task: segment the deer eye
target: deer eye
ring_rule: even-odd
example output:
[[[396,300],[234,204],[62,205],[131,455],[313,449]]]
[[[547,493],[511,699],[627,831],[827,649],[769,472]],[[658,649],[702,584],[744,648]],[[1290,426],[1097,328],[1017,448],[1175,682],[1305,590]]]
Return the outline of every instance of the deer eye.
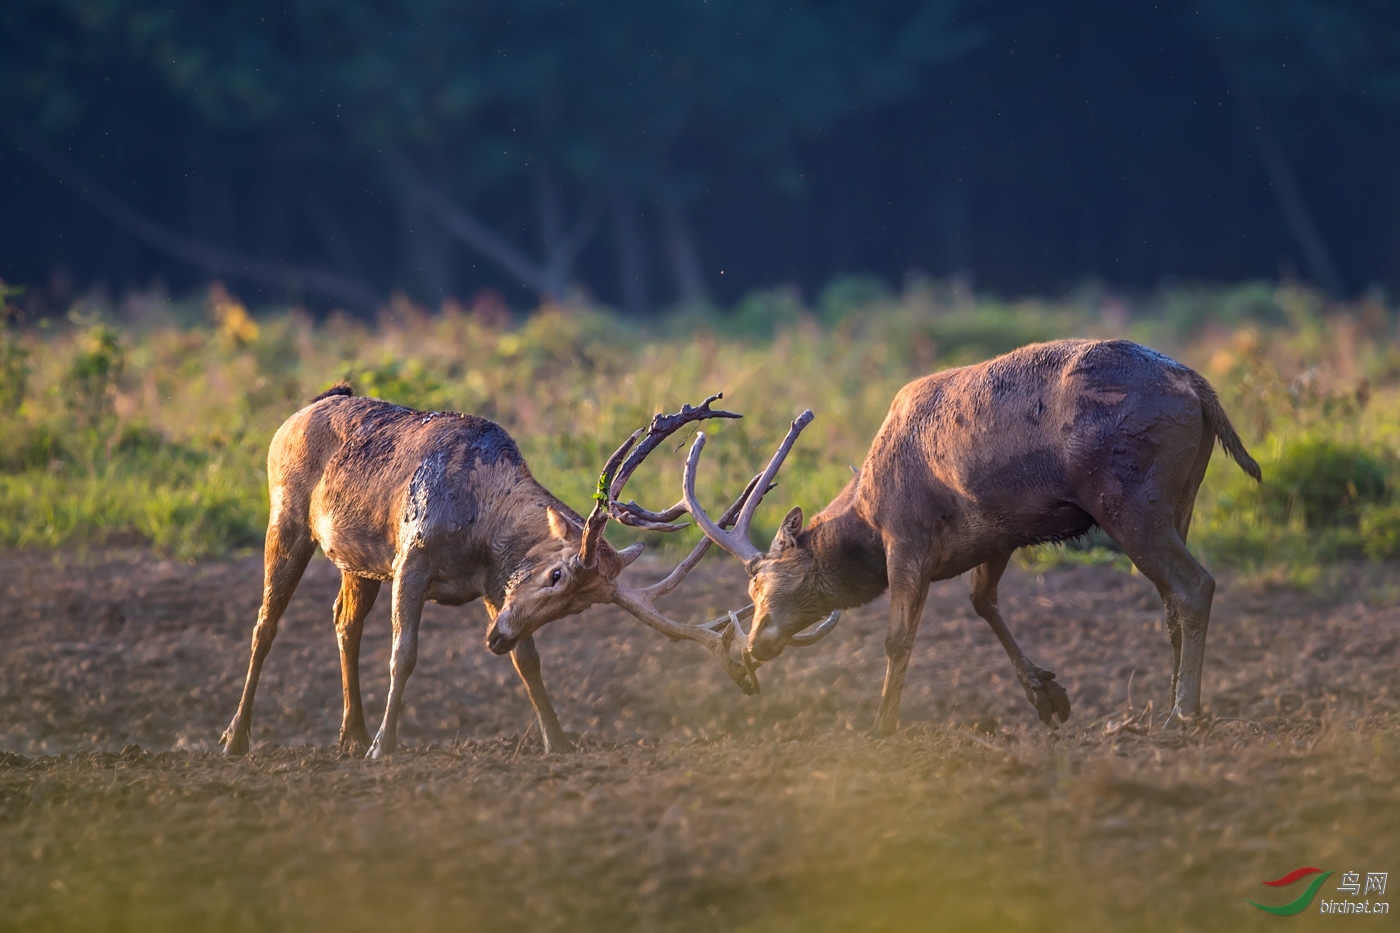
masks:
[[[549,585],[553,586],[558,584],[562,577],[562,570],[558,568],[555,568],[550,575]]]

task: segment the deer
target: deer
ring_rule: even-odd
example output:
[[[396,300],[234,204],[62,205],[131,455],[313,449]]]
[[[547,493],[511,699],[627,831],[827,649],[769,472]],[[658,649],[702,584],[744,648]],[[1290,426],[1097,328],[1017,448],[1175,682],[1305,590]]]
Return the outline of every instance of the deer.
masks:
[[[670,415],[659,414],[625,441],[605,464],[591,512],[585,520],[535,481],[515,442],[499,424],[474,415],[452,412],[425,412],[354,394],[352,386],[339,382],[288,418],[271,440],[268,457],[270,509],[264,556],[264,584],[244,687],[235,716],[220,740],[228,757],[247,754],[258,676],[275,638],[279,621],[317,547],[341,571],[341,586],[333,611],[342,672],[343,712],[339,743],[345,752],[377,759],[394,753],[404,689],[416,663],[420,616],[426,600],[455,607],[482,598],[490,618],[485,645],[498,656],[509,653],[539,722],[546,753],[568,751],[572,747],[545,690],[534,633],[545,624],[602,603],[615,604],[671,639],[696,641],[713,652],[742,691],[758,692],[755,674],[731,651],[736,631],[727,619],[691,625],[674,622],[656,609],[656,600],[674,591],[711,546],[706,537],[663,580],[644,588],[620,584],[618,575],[642,554],[642,543],[616,550],[602,535],[609,518],[643,529],[672,532],[686,526],[639,519],[620,509],[616,496],[645,457],[679,428],[694,421],[741,416],[709,407],[720,394]],[[366,730],[359,683],[359,653],[363,623],[385,582],[392,585],[392,641],[389,691],[382,723],[372,742]],[[720,522],[733,521],[755,487],[752,482]]]
[[[705,435],[695,437],[683,476],[683,500],[664,513],[635,512],[660,519],[688,512],[710,540],[745,564],[752,604],[727,616],[743,643],[743,661],[751,670],[776,657],[797,637],[823,635],[838,623],[841,610],[861,606],[890,591],[890,612],[885,641],[887,666],[873,734],[886,737],[897,731],[902,688],[930,584],[971,571],[970,603],[998,637],[1039,720],[1052,727],[1070,718],[1070,698],[1053,673],[1032,663],[1013,638],[998,608],[998,584],[1017,548],[1066,541],[1100,527],[1158,589],[1173,646],[1172,707],[1167,723],[1185,725],[1200,716],[1202,672],[1215,580],[1185,546],[1195,501],[1217,439],[1229,457],[1256,482],[1263,478],[1204,376],[1160,353],[1130,341],[1073,339],[1030,345],[982,363],[938,372],[911,382],[898,392],[861,466],[836,498],[805,525],[801,507],[789,510],[766,553],[751,543],[749,527],[755,509],[801,430],[813,419],[809,409],[795,420],[730,531],[711,521],[695,494],[695,478]]]

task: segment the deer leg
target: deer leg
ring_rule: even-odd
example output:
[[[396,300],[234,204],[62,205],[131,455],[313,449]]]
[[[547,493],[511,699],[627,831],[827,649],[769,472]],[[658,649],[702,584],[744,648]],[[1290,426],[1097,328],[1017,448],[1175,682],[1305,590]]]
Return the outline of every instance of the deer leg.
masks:
[[[1070,705],[1066,691],[1056,682],[1054,673],[1039,668],[1028,659],[1010,633],[999,611],[998,602],[998,583],[1008,564],[1011,554],[1010,552],[989,560],[972,571],[971,602],[976,612],[988,622],[1012,661],[1018,679],[1043,723],[1054,726],[1056,716],[1062,723],[1070,716]]]
[[[375,760],[391,754],[396,750],[396,729],[406,682],[416,665],[418,632],[428,583],[428,574],[417,565],[422,562],[415,555],[400,563],[396,572],[392,590],[393,640],[391,658],[391,679],[383,722],[365,757]]]
[[[1177,534],[1183,544],[1187,541],[1196,497],[1208,467],[1215,441],[1214,432],[1206,426],[1203,432],[1196,459],[1176,504],[1174,522]],[[1173,661],[1171,687],[1174,703],[1177,696],[1180,679],[1182,650],[1182,631],[1178,616],[1169,611],[1166,616],[1173,648]]]
[[[364,719],[359,678],[359,655],[363,622],[374,604],[381,586],[380,582],[343,572],[340,592],[335,603],[334,616],[341,663],[343,690],[343,717],[339,741],[340,747],[346,751],[358,755],[367,749],[370,743]]]
[[[1115,525],[1099,522],[1122,547],[1134,564],[1156,587],[1163,602],[1166,620],[1174,647],[1173,708],[1167,723],[1186,721],[1200,713],[1200,695],[1205,645],[1215,584],[1214,578],[1192,556],[1177,531],[1177,523],[1170,516],[1160,517],[1144,510],[1147,519]],[[1133,515],[1131,507],[1125,507],[1122,514]]]
[[[1201,709],[1200,698],[1205,646],[1215,586],[1214,578],[1200,565],[1173,533],[1172,540],[1137,566],[1156,585],[1163,600],[1168,623],[1173,632],[1175,663],[1173,698],[1174,702],[1169,721],[1181,722],[1198,716]]]
[[[565,733],[547,694],[541,674],[540,658],[532,636],[519,643],[511,652],[512,663],[523,682],[541,727],[546,753],[571,751],[573,746]]]
[[[922,573],[895,574],[895,564],[892,560],[890,577],[891,587],[891,615],[886,636],[887,671],[883,687],[880,706],[873,732],[876,736],[888,736],[897,731],[899,719],[899,706],[912,648],[927,596],[928,582]]]
[[[248,750],[254,698],[262,665],[276,636],[278,623],[292,596],[316,547],[304,528],[289,533],[274,522],[269,526],[265,548],[265,581],[262,601],[257,621],[253,630],[250,661],[238,709],[231,723],[220,739],[227,757],[243,756]]]

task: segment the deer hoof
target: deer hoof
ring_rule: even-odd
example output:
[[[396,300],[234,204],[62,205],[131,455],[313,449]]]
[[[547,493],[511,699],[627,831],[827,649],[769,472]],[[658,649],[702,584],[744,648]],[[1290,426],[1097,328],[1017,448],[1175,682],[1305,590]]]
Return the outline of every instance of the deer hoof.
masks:
[[[1185,730],[1197,725],[1200,719],[1198,715],[1185,712],[1178,708],[1174,708],[1168,715],[1163,724],[1163,729],[1174,728]]]
[[[249,747],[249,741],[246,734],[239,734],[231,730],[223,732],[218,742],[224,747],[224,754],[226,758],[234,758],[241,757],[247,754]]]
[[[1067,693],[1063,687],[1056,682],[1054,673],[1030,666],[1024,672],[1019,672],[1021,682],[1031,703],[1035,707],[1041,721],[1047,725],[1054,727],[1057,719],[1063,724],[1069,717],[1071,708]]]
[[[877,718],[876,722],[869,733],[872,738],[887,738],[894,735],[898,729],[898,722],[897,718],[889,718],[881,716]]]
[[[380,760],[392,756],[394,749],[393,743],[382,741],[380,737],[376,737],[365,755],[366,760]]]
[[[342,734],[339,740],[339,748],[348,755],[355,757],[363,756],[369,747],[370,742],[367,736],[359,736]]]
[[[554,738],[546,737],[544,743],[544,751],[546,755],[565,754],[571,753],[575,750],[575,746],[566,735],[561,735]]]

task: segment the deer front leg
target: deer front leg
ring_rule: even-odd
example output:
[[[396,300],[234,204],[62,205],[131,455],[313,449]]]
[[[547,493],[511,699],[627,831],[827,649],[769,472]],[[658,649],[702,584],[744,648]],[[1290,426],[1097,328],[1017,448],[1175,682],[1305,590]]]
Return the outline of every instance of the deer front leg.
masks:
[[[928,582],[922,573],[910,569],[898,573],[892,560],[890,577],[891,587],[891,615],[886,637],[887,671],[883,687],[880,706],[873,734],[877,736],[889,736],[898,730],[899,708],[906,673],[913,645],[928,591]]]
[[[511,653],[512,662],[524,684],[540,725],[546,753],[572,751],[572,745],[561,725],[547,694],[541,674],[540,658],[532,636],[522,641]]]
[[[393,640],[391,658],[391,679],[383,722],[367,753],[367,758],[379,759],[394,752],[396,748],[396,729],[405,685],[416,664],[418,634],[428,581],[428,573],[420,565],[423,559],[415,549],[410,557],[402,562],[396,572],[392,590],[392,608]]]
[[[1055,716],[1063,723],[1070,716],[1070,705],[1066,691],[1056,682],[1054,673],[1039,668],[1026,657],[1010,633],[999,611],[998,604],[998,583],[1012,555],[1008,552],[975,568],[972,574],[971,601],[976,612],[988,622],[1012,661],[1018,679],[1044,724],[1055,726]]]
[[[341,662],[343,691],[343,717],[339,741],[340,747],[347,752],[357,755],[363,754],[370,744],[363,713],[359,676],[359,656],[363,623],[375,602],[381,585],[379,581],[342,573],[341,589],[335,604],[334,617]]]
[[[220,738],[226,757],[236,757],[248,752],[253,704],[262,665],[276,636],[278,624],[303,574],[316,546],[304,529],[284,530],[275,522],[269,526],[265,548],[265,581],[262,602],[252,637],[250,661],[238,709],[230,725]]]

